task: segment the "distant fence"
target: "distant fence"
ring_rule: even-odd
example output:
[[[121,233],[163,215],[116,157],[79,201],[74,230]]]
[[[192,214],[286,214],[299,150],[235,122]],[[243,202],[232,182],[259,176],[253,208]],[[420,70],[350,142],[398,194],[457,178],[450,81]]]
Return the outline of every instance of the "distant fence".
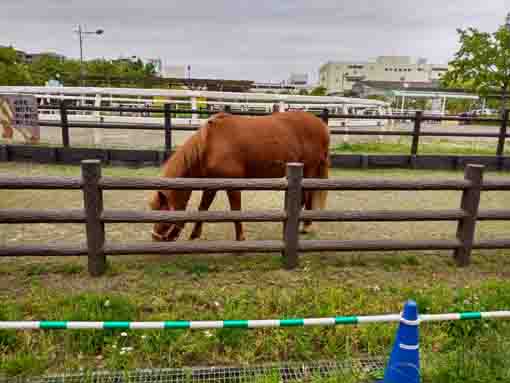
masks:
[[[480,195],[482,191],[510,190],[510,180],[482,180],[483,166],[471,164],[465,169],[465,180],[416,180],[410,181],[376,180],[303,179],[302,164],[288,164],[286,179],[194,179],[142,178],[114,178],[101,176],[101,163],[96,160],[82,162],[82,177],[32,177],[0,176],[0,189],[60,189],[83,190],[84,209],[37,210],[33,209],[0,209],[0,224],[59,223],[81,223],[86,225],[86,244],[72,245],[57,244],[53,245],[4,245],[0,247],[0,256],[88,256],[88,270],[93,275],[102,275],[106,269],[106,255],[144,254],[223,253],[263,253],[282,252],[285,266],[290,269],[297,265],[299,253],[323,251],[386,251],[409,250],[453,250],[456,261],[460,267],[470,264],[471,249],[510,249],[510,238],[494,240],[474,241],[474,235],[477,222],[487,220],[510,220],[510,210],[479,210]],[[180,211],[132,211],[103,209],[103,190],[171,190],[268,190],[285,192],[285,209],[265,211],[196,212]],[[156,222],[283,222],[283,240],[227,241],[113,243],[105,240],[105,223],[152,223]],[[454,190],[463,191],[459,209],[441,210],[373,211],[301,211],[302,192],[306,190],[366,190],[381,191]],[[456,238],[445,240],[299,240],[299,225],[300,221],[347,222],[458,221]]]
[[[505,110],[501,118],[482,118],[451,116],[426,115],[421,111],[417,111],[414,116],[410,115],[368,115],[346,114],[331,114],[328,109],[324,109],[320,114],[315,113],[327,124],[330,118],[347,119],[386,120],[407,120],[414,121],[414,129],[409,131],[395,131],[336,129],[330,129],[330,133],[334,135],[396,136],[403,136],[412,137],[412,143],[410,149],[410,156],[417,156],[420,137],[460,137],[483,138],[498,138],[495,154],[498,158],[503,156],[506,138],[510,137],[507,131],[509,111]],[[79,106],[70,106],[63,100],[59,106],[45,106],[44,109],[60,110],[60,122],[41,122],[40,126],[57,126],[62,128],[62,142],[64,147],[70,147],[69,128],[77,128],[129,129],[142,130],[165,130],[165,151],[172,151],[172,131],[195,131],[196,127],[180,127],[172,126],[172,114],[185,113],[208,116],[219,112],[217,110],[201,109],[193,110],[185,110],[172,108],[170,104],[165,104],[163,108],[138,108]],[[122,112],[141,113],[148,115],[153,114],[162,114],[164,118],[164,125],[148,124],[126,124],[79,122],[68,122],[68,111]],[[457,121],[495,123],[500,123],[499,133],[447,132],[423,132],[421,128],[424,121]],[[228,104],[224,109],[230,113],[238,115],[268,115],[268,113],[256,112],[231,112]]]
[[[115,165],[119,164],[130,166],[159,165],[167,159],[173,147],[173,131],[195,131],[198,127],[190,126],[174,126],[174,116],[180,113],[188,113],[206,117],[219,111],[209,109],[187,110],[175,109],[171,104],[165,104],[163,108],[143,108],[76,106],[70,106],[63,100],[60,105],[44,106],[44,109],[60,110],[60,120],[40,122],[40,126],[61,127],[63,147],[34,146],[24,145],[0,145],[0,161],[28,161],[42,163],[53,163],[74,164],[86,159],[99,159],[105,163]],[[367,168],[390,167],[421,169],[462,169],[468,163],[485,165],[488,169],[510,170],[510,157],[504,155],[506,139],[510,136],[507,131],[509,112],[505,111],[501,118],[476,118],[468,117],[427,115],[420,111],[412,115],[376,115],[332,114],[325,108],[321,113],[313,112],[327,122],[331,119],[353,119],[415,121],[411,130],[366,130],[330,127],[331,135],[398,136],[411,137],[409,154],[331,154],[331,166],[341,168]],[[70,128],[116,129],[164,131],[163,150],[143,150],[71,147]],[[494,156],[466,155],[419,155],[419,145],[421,137],[447,137],[492,138],[497,140]],[[142,113],[147,116],[157,115],[163,118],[163,124],[84,122],[69,121],[69,113],[75,111],[106,112],[129,112]],[[460,121],[499,124],[499,132],[480,132],[422,131],[423,121]],[[230,112],[240,115],[267,115],[260,112]],[[225,105],[225,111],[230,111],[229,105]]]

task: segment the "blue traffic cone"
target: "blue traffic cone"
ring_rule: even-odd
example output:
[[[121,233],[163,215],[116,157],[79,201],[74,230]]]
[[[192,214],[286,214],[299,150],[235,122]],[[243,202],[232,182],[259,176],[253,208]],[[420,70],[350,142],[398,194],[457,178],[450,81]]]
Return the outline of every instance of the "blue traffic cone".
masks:
[[[419,321],[417,305],[415,301],[410,300],[404,305],[404,309],[391,354],[387,365],[382,383],[420,383],[419,341]]]

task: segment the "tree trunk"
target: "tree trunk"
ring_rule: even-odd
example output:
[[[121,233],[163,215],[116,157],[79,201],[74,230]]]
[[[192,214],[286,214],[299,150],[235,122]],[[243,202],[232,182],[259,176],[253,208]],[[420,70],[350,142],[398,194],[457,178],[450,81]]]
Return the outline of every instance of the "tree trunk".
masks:
[[[502,86],[501,101],[501,108],[500,112],[502,116],[506,108],[507,90],[508,86],[504,86],[503,88]]]

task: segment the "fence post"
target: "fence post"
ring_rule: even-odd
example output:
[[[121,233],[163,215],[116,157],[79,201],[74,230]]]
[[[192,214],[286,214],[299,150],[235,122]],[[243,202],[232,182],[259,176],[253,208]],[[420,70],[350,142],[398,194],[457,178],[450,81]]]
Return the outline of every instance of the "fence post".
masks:
[[[99,187],[98,183],[101,177],[101,167],[100,160],[86,160],[81,163],[83,186],[84,204],[86,216],[86,227],[88,258],[88,267],[89,273],[93,276],[100,276],[106,271],[106,258],[103,251],[105,240],[105,233],[104,224],[101,220],[101,215],[103,211],[103,200],[102,191]]]
[[[165,151],[169,153],[171,151],[172,147],[172,137],[171,116],[171,111],[170,104],[166,103],[164,105],[164,118],[165,140]]]
[[[420,135],[421,123],[423,116],[423,112],[421,111],[417,111],[415,115],[414,126],[413,137],[411,149],[411,156],[416,156],[418,152],[419,139]]]
[[[0,145],[0,162],[4,162],[8,161],[9,157],[7,145]]]
[[[328,125],[329,119],[329,110],[326,108],[324,108],[320,116],[320,117],[325,124]]]
[[[285,245],[284,256],[285,268],[290,269],[295,268],[298,264],[299,220],[301,209],[302,190],[303,164],[299,163],[287,163],[287,177],[288,185],[285,196],[285,209],[287,217],[284,226],[284,241]]]
[[[470,181],[471,185],[463,191],[461,202],[461,208],[467,215],[458,221],[457,232],[457,238],[460,240],[461,244],[459,248],[455,250],[454,255],[456,261],[459,266],[465,266],[469,265],[470,261],[471,252],[474,240],[475,231],[480,199],[481,189],[483,181],[483,175],[484,165],[468,165],[465,170],[465,179]]]
[[[66,104],[65,100],[61,100],[60,105],[61,128],[62,136],[62,142],[64,147],[69,147],[69,135],[68,116],[67,111]]]
[[[226,113],[230,113],[231,111],[231,106],[229,105],[225,105],[224,108],[224,112]]]
[[[498,169],[498,170],[502,170],[503,166],[504,147],[506,138],[508,122],[509,114],[509,110],[505,109],[503,112],[502,116],[502,120],[500,128],[498,143],[497,149]]]

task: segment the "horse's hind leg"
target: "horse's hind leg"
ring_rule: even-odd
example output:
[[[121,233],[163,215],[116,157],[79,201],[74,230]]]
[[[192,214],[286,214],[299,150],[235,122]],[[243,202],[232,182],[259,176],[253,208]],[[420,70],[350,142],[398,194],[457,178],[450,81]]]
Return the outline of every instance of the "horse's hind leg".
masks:
[[[305,191],[303,197],[304,200],[303,203],[306,210],[312,210],[312,196],[311,192],[307,191]],[[303,224],[301,231],[302,234],[307,234],[312,233],[313,229],[312,221],[304,221]]]
[[[201,200],[199,207],[199,211],[207,211],[211,205],[215,197],[216,193],[216,191],[204,191]],[[194,226],[193,230],[190,236],[190,240],[192,240],[199,239],[202,233],[203,222],[196,222]]]
[[[234,211],[240,211],[241,209],[241,191],[228,190],[227,193],[230,205],[231,210]],[[235,222],[234,224],[235,228],[236,238],[237,241],[241,241],[245,240],[242,224],[241,222]]]

